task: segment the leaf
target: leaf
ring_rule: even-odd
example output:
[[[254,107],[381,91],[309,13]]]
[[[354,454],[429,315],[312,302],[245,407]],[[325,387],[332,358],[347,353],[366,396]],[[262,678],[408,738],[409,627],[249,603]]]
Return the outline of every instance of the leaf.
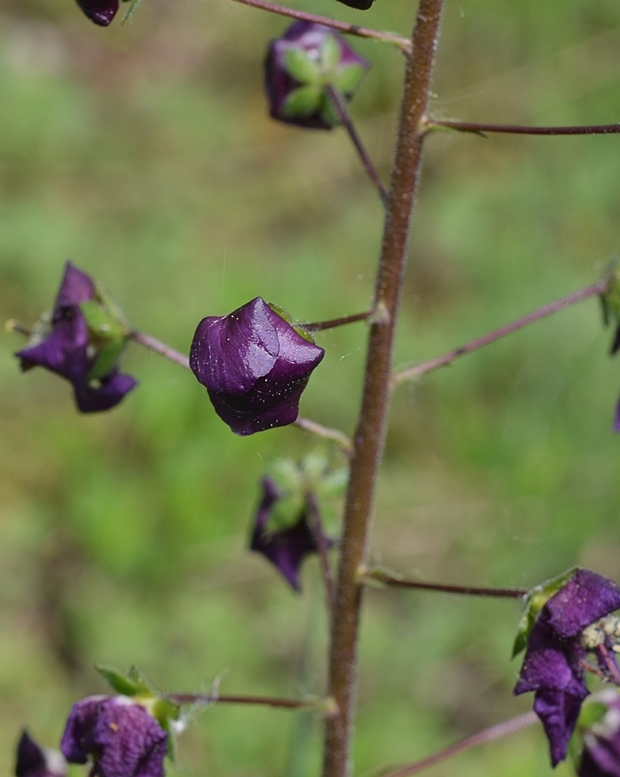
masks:
[[[290,93],[282,109],[282,116],[289,118],[302,118],[310,116],[319,110],[323,96],[321,87],[312,85],[297,88]]]
[[[300,83],[306,85],[318,84],[321,75],[321,71],[319,65],[305,50],[297,48],[289,48],[284,52],[283,59],[284,68],[290,76]]]

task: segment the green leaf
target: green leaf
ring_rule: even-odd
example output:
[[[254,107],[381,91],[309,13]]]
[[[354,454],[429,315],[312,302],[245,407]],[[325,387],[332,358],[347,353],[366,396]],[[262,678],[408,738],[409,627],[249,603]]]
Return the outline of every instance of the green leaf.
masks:
[[[324,74],[329,74],[336,68],[340,61],[341,57],[341,48],[339,42],[333,34],[328,34],[324,39],[320,49],[320,55],[321,69]]]
[[[96,670],[101,676],[116,693],[127,696],[132,697],[143,693],[144,689],[140,683],[133,680],[114,668],[106,665],[95,665]]]
[[[297,88],[290,93],[282,109],[282,113],[284,117],[293,118],[303,118],[311,115],[316,112],[320,108],[323,97],[322,89],[319,86],[311,85]]]
[[[340,69],[334,73],[329,82],[341,92],[346,95],[350,95],[354,92],[366,70],[360,65],[356,64],[350,64]]]
[[[540,611],[549,599],[565,586],[576,571],[578,567],[573,567],[562,574],[531,589],[525,596],[525,607],[517,627],[517,632],[512,653],[512,658],[516,657],[520,652],[526,648],[531,630]]]
[[[314,60],[310,56],[305,50],[297,48],[289,48],[284,52],[283,61],[284,67],[288,74],[297,81],[302,84],[314,85],[319,83],[321,74],[321,70],[319,64]]]

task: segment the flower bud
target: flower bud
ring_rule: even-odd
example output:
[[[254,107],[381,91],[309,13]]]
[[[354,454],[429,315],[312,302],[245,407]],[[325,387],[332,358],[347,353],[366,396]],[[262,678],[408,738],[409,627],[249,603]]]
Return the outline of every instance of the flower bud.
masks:
[[[324,356],[324,351],[304,336],[260,298],[255,299],[224,317],[205,317],[198,326],[190,349],[190,366],[199,382],[205,386],[217,414],[236,434],[245,435],[293,423],[297,417],[300,398],[312,372]]]
[[[106,27],[112,22],[119,8],[119,0],[77,0],[79,6],[84,13],[91,21],[100,26]]]
[[[308,128],[330,129],[341,121],[325,90],[325,86],[330,86],[340,91],[349,101],[370,64],[346,43],[343,37],[328,27],[304,21],[297,21],[290,26],[283,37],[271,41],[265,64],[265,86],[270,107],[270,115],[277,120]]]
[[[55,751],[41,748],[29,735],[24,729],[18,744],[15,772],[16,777],[66,777],[67,769],[65,760],[61,754]]]
[[[80,412],[98,412],[114,407],[137,385],[133,377],[119,373],[116,362],[127,341],[127,326],[118,310],[108,301],[89,276],[67,261],[64,275],[51,316],[44,316],[34,328],[29,344],[15,354],[20,361],[22,370],[26,371],[36,366],[41,366],[67,379],[73,386],[76,403]]]

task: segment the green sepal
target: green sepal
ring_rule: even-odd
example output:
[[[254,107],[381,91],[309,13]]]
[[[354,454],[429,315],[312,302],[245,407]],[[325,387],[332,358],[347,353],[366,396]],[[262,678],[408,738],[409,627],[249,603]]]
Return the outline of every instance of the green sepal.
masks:
[[[293,90],[288,96],[281,110],[282,115],[286,118],[301,118],[309,116],[319,110],[323,96],[322,88],[317,85],[306,85]]]
[[[361,65],[353,63],[337,70],[330,79],[330,84],[344,94],[349,95],[354,92],[363,77],[365,70]]]
[[[513,647],[512,658],[516,657],[520,652],[526,648],[531,630],[540,611],[549,599],[564,587],[577,570],[577,567],[573,567],[563,573],[531,589],[524,597],[525,607],[517,627],[517,632]]]
[[[321,69],[324,74],[331,73],[339,64],[341,57],[341,48],[339,42],[333,34],[327,34],[320,47],[320,55]]]
[[[291,315],[284,309],[275,303],[269,302],[266,304],[279,316],[291,326],[293,320]]]
[[[347,468],[342,467],[331,471],[325,474],[319,482],[317,486],[317,492],[319,496],[328,499],[338,498],[344,496],[348,482],[349,477],[349,473]]]
[[[334,127],[342,123],[340,116],[331,99],[327,95],[323,93],[321,99],[320,112],[322,120],[330,127]]]
[[[98,664],[94,667],[100,675],[116,693],[131,697],[140,696],[155,697],[154,693],[141,674],[132,668],[127,675],[112,667]]]
[[[297,334],[307,341],[314,345],[316,344],[315,338],[312,333],[300,325],[298,324],[293,324],[292,327]]]
[[[178,721],[180,716],[181,710],[180,705],[160,696],[150,706],[149,711],[163,729],[169,734],[167,755],[171,762],[175,762],[176,753],[174,732],[173,721]]]
[[[114,367],[120,355],[124,349],[127,341],[123,338],[122,340],[113,341],[105,344],[99,352],[92,368],[88,376],[88,381],[97,380],[102,378],[110,373]]]
[[[321,75],[321,68],[319,64],[311,58],[307,51],[297,48],[289,48],[284,52],[283,59],[283,65],[288,74],[298,82],[305,85],[313,85],[319,83]]]

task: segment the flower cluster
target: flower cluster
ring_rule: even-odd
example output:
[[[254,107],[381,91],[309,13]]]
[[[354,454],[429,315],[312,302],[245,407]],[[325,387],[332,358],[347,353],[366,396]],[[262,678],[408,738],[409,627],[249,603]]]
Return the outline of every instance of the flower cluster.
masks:
[[[283,36],[271,41],[265,63],[265,86],[270,108],[270,115],[277,120],[312,129],[331,129],[341,121],[326,91],[327,86],[340,91],[349,101],[370,64],[349,46],[342,37],[326,26],[298,20],[291,25]]]
[[[293,423],[297,419],[300,397],[312,372],[323,358],[324,351],[300,333],[282,316],[259,297],[225,316],[204,318],[198,326],[190,349],[190,366],[199,382],[205,386],[217,414],[238,435],[245,435]]]
[[[125,343],[126,336],[121,327],[108,312],[91,277],[68,262],[50,319],[45,319],[36,327],[28,346],[15,354],[20,361],[22,370],[26,371],[36,366],[41,366],[67,379],[73,386],[76,403],[81,412],[97,412],[113,408],[137,385],[133,377],[119,373],[116,361]]]
[[[534,710],[542,722],[549,741],[552,766],[566,758],[569,741],[575,729],[582,703],[589,693],[584,676],[588,651],[596,655],[601,673],[616,683],[619,677],[613,651],[616,627],[615,620],[600,621],[620,607],[620,588],[612,581],[588,570],[578,569],[559,590],[547,600],[540,610],[529,633],[526,653],[519,679],[514,691],[516,695],[528,692],[535,692]]]
[[[61,750],[69,763],[85,764],[90,757],[93,761],[92,777],[164,777],[163,760],[168,750],[168,734],[142,704],[129,697],[121,696],[94,696],[86,698],[75,704],[68,719],[61,743]]]

